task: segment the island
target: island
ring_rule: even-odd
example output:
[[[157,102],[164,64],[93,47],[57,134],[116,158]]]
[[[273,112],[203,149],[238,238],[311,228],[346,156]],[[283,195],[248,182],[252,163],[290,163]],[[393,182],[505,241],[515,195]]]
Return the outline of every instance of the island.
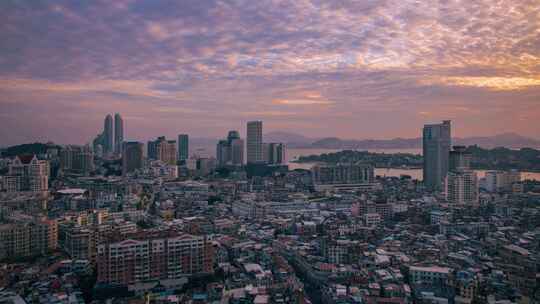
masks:
[[[490,149],[483,148],[475,145],[467,146],[467,151],[472,153],[472,157],[471,168],[481,170],[510,170],[514,169],[519,171],[540,172],[540,150],[530,148],[514,149],[510,149],[502,147]],[[369,163],[378,168],[398,168],[417,169],[422,168],[423,162],[423,158],[421,155],[408,153],[379,153],[364,151],[345,150],[336,152],[317,155],[301,156],[292,162],[301,163],[317,163],[362,162]]]

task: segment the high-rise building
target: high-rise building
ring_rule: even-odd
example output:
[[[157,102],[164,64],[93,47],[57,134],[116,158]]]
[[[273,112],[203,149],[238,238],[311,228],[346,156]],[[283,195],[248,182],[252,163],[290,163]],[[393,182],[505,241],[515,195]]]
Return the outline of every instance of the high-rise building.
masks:
[[[162,138],[157,141],[156,147],[157,159],[165,163],[172,165],[176,165],[177,161],[177,152],[176,148],[177,148],[175,140],[167,140],[164,138]]]
[[[228,132],[227,140],[229,147],[229,161],[231,165],[235,166],[239,166],[243,165],[244,159],[244,141],[240,137],[239,131],[232,130]]]
[[[240,139],[241,138],[238,138],[230,140],[229,145],[230,150],[229,154],[230,156],[231,164],[235,166],[242,166],[244,162],[244,140]]]
[[[102,132],[95,137],[93,141],[92,146],[94,152],[97,157],[102,158],[104,153],[105,134],[106,133]]]
[[[229,163],[230,157],[230,148],[229,144],[227,140],[220,140],[217,145],[216,148],[216,153],[217,165],[221,167],[226,165]]]
[[[121,154],[122,152],[123,143],[124,137],[124,125],[123,120],[120,114],[116,113],[114,117],[114,131],[115,153],[117,154]]]
[[[449,156],[451,141],[451,122],[447,120],[440,124],[429,124],[424,126],[423,131],[423,157],[424,161],[423,172],[423,178],[425,187],[431,191],[441,191],[444,179],[448,171],[449,161]]]
[[[67,253],[72,259],[81,259],[95,261],[95,245],[93,244],[95,241],[95,231],[90,227],[79,225],[73,225],[73,223],[61,223],[59,226],[59,244],[63,251]],[[100,227],[98,224],[94,228]]]
[[[214,158],[199,158],[196,163],[197,169],[197,174],[204,176],[207,175],[213,171],[216,167],[216,159]]]
[[[449,167],[448,171],[457,172],[465,170],[469,170],[472,159],[472,153],[468,152],[465,146],[454,146],[452,151],[449,152]]]
[[[449,153],[449,170],[445,179],[445,195],[448,202],[455,204],[474,204],[478,203],[478,179],[476,174],[477,173],[470,169],[470,163],[472,158],[472,154],[466,150],[465,146],[454,146],[454,150]]]
[[[178,160],[183,161],[187,160],[189,157],[189,136],[186,134],[182,134],[178,135]]]
[[[475,172],[471,170],[459,172],[448,172],[445,185],[445,190],[446,200],[451,203],[456,204],[474,204],[478,203],[478,181],[477,176]]]
[[[230,165],[233,166],[242,166],[243,162],[244,141],[240,137],[239,132],[233,130],[228,133],[227,139],[221,140],[217,143],[216,151],[217,165],[220,166]]]
[[[512,189],[512,185],[521,182],[521,175],[519,171],[515,170],[509,171],[490,171],[486,172],[485,177],[485,189],[490,192],[509,191]]]
[[[157,160],[158,158],[157,149],[157,145],[161,140],[165,140],[165,136],[161,136],[156,139],[157,140],[152,141],[148,141],[147,146],[147,158],[153,160]]]
[[[60,166],[62,170],[66,173],[70,173],[83,175],[88,176],[94,169],[94,154],[89,146],[82,146],[70,145],[63,148],[60,152]]]
[[[93,141],[92,147],[97,156],[100,157],[103,155],[98,155],[97,152],[102,150],[102,153],[98,153],[100,154],[107,155],[111,155],[112,153],[121,154],[122,144],[124,136],[124,131],[123,120],[120,114],[116,112],[114,119],[114,126],[112,117],[109,113],[105,118],[104,123],[104,127],[103,132],[96,136],[96,137]]]
[[[286,162],[286,152],[285,145],[282,143],[264,143],[263,145],[264,161],[268,164],[285,164]]]
[[[234,130],[232,130],[228,132],[227,141],[230,142],[235,139],[240,139],[240,135],[238,131]]]
[[[160,136],[154,141],[149,141],[147,145],[147,155],[149,159],[159,160],[172,165],[176,165],[177,159],[178,159],[177,146],[176,141],[172,140],[167,140],[164,136]]]
[[[247,163],[260,163],[264,162],[263,153],[263,125],[262,121],[251,121],[247,123]]]
[[[125,175],[143,167],[143,144],[139,142],[124,142],[122,156],[122,169],[123,175]]]
[[[50,172],[50,166],[48,160],[40,160],[34,155],[23,155],[16,157],[12,164],[9,165],[8,175],[6,180],[9,181],[9,186],[5,188],[10,192],[44,192],[48,190],[48,180]]]
[[[112,117],[109,113],[106,117],[104,122],[103,143],[104,152],[105,154],[112,153],[114,148],[113,127],[113,119]]]
[[[57,248],[58,242],[58,226],[56,220],[51,220],[44,218],[35,218],[22,218],[0,225],[0,259],[11,258],[18,258],[39,255],[46,255],[49,251]]]

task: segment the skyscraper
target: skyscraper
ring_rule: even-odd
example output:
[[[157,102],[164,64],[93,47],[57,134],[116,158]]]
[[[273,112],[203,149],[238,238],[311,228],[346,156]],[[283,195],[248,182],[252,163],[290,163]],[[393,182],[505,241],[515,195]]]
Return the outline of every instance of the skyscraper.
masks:
[[[114,144],[115,149],[114,149],[116,154],[120,154],[122,153],[123,141],[124,135],[123,120],[120,114],[116,113],[114,117],[114,138],[115,146]]]
[[[113,134],[113,120],[112,115],[108,114],[105,119],[104,124],[104,132],[103,143],[104,153],[109,153],[113,152],[114,143]]]
[[[237,166],[242,166],[244,161],[244,140],[243,140],[239,138],[236,138],[231,140],[229,144],[230,152],[230,158],[232,165]]]
[[[230,142],[235,139],[240,139],[240,135],[238,131],[234,130],[232,130],[228,132],[227,140],[230,144]]]
[[[147,145],[147,156],[149,159],[158,160],[171,165],[176,165],[178,157],[177,148],[177,142],[174,140],[167,140],[164,136],[160,136],[154,141],[149,141]]]
[[[229,132],[227,138],[219,141],[216,147],[216,151],[217,165],[220,166],[230,165],[233,166],[239,166],[243,165],[244,141],[241,139],[238,131],[233,130]]]
[[[229,159],[231,164],[235,166],[239,166],[243,165],[244,157],[244,141],[240,137],[239,131],[232,130],[228,132],[227,140],[229,147]]]
[[[178,135],[178,160],[183,161],[187,160],[189,156],[189,136],[186,134],[182,134]]]
[[[157,140],[152,141],[148,141],[147,146],[147,155],[148,159],[157,160],[158,158],[157,149],[157,145],[161,140],[165,140],[165,136],[161,136],[156,139]]]
[[[424,126],[423,131],[423,156],[424,160],[423,175],[424,184],[427,189],[431,191],[438,191],[442,190],[442,185],[448,171],[449,161],[449,156],[451,141],[451,122],[448,120],[444,120],[442,124],[429,124]]]
[[[122,150],[122,171],[123,175],[134,171],[143,167],[143,144],[139,142],[124,142]]]
[[[227,140],[220,140],[217,145],[216,149],[216,153],[217,165],[221,167],[226,165],[229,163],[230,157],[230,148],[229,144]]]
[[[177,145],[176,141],[172,140],[167,140],[163,139],[159,140],[156,147],[157,159],[165,163],[172,165],[176,165],[177,159]]]
[[[264,161],[263,156],[263,138],[262,131],[263,125],[262,121],[251,121],[247,123],[247,163],[260,163]]]
[[[264,143],[263,145],[263,149],[264,161],[268,164],[285,164],[286,162],[285,149],[285,145],[282,143]]]

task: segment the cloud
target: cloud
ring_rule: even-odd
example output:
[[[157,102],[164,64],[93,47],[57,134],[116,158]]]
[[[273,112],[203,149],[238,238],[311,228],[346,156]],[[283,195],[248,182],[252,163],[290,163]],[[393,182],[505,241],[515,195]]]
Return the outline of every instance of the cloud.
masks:
[[[248,0],[226,1],[187,0],[183,1],[121,0],[91,3],[65,1],[47,2],[1,2],[0,57],[0,111],[26,122],[37,113],[74,115],[72,141],[78,141],[77,132],[93,135],[101,125],[99,109],[128,112],[131,117],[147,117],[134,121],[130,128],[140,128],[143,136],[176,128],[184,128],[192,132],[221,132],[216,128],[199,128],[198,124],[235,127],[250,115],[265,117],[267,126],[292,126],[283,121],[295,117],[297,127],[311,126],[313,120],[325,122],[325,128],[306,127],[298,132],[351,137],[379,137],[416,136],[425,119],[453,118],[457,129],[476,134],[494,133],[504,126],[492,122],[519,117],[537,118],[540,74],[540,8],[536,0],[425,1],[407,0],[380,0],[352,1],[342,0],[254,1]],[[23,137],[6,134],[0,137],[9,142],[32,136],[54,138],[54,130],[66,126],[44,118],[38,121],[49,127],[34,127]],[[539,127],[524,122],[504,124],[508,130],[534,136],[540,132]],[[0,127],[21,127],[14,121],[9,123],[5,119]],[[85,117],[82,112],[91,110],[93,117]],[[174,122],[174,113],[183,118]],[[478,109],[505,109],[484,111]]]
[[[6,78],[0,79],[0,87],[6,90],[27,91],[42,91],[61,94],[66,93],[101,92],[112,94],[122,94],[141,97],[162,98],[178,98],[169,92],[157,90],[152,88],[155,83],[154,81],[140,80],[91,80],[67,82],[54,82],[45,80],[27,79],[16,78],[12,79]]]
[[[431,80],[427,80],[426,83],[435,83],[451,85],[462,86],[485,88],[504,91],[509,90],[522,90],[531,87],[540,86],[540,78],[509,77],[442,77],[442,78]]]
[[[274,105],[275,104],[284,105],[329,105],[334,103],[335,102],[325,100],[311,99],[277,99],[273,100]]]

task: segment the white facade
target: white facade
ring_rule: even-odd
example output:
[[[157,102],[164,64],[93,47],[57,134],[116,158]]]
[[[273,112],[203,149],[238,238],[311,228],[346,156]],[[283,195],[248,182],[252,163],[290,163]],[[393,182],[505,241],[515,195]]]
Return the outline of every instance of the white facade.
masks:
[[[511,189],[513,184],[517,183],[521,181],[521,176],[520,172],[516,171],[487,171],[485,177],[485,187],[487,191],[492,192],[502,191]]]
[[[364,225],[368,227],[376,226],[380,224],[382,220],[381,217],[381,215],[377,213],[367,213],[363,215],[363,217]]]
[[[48,181],[50,169],[49,162],[45,160],[38,160],[35,155],[31,157],[16,157],[12,164],[9,167],[8,175],[4,179],[4,188],[9,192],[29,191],[30,192],[43,192],[48,191]]]
[[[409,271],[410,276],[411,280],[411,283],[416,284],[420,284],[420,283],[433,285],[438,284],[447,284],[448,280],[451,269],[446,267],[437,267],[439,266],[426,267],[410,266]]]
[[[459,172],[448,172],[445,182],[445,196],[447,201],[454,204],[478,204],[479,200],[478,191],[478,180],[477,176],[475,172],[471,170],[467,171]]]

